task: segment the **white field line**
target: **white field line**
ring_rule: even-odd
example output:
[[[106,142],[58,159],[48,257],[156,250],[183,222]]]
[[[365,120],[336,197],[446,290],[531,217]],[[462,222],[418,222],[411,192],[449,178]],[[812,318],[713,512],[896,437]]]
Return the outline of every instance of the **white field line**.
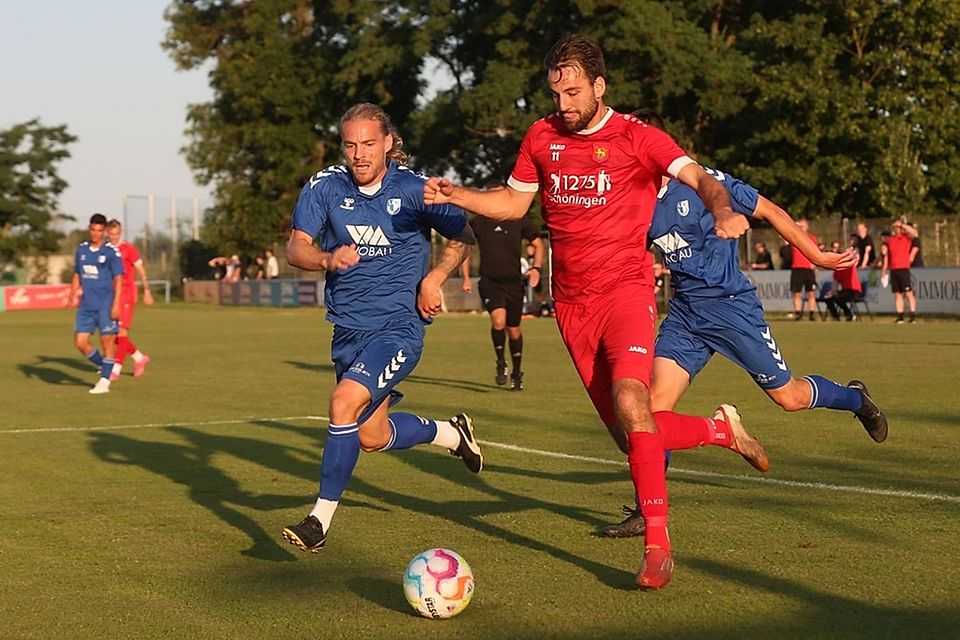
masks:
[[[672,465],[669,472],[675,474],[730,480],[751,482],[770,485],[839,492],[940,502],[960,503],[960,496],[885,489],[824,483],[787,480],[758,476],[736,475],[680,468]],[[0,435],[15,434],[68,432],[87,432],[159,428],[224,425],[270,421],[328,421],[327,416],[309,416],[266,417],[255,417],[242,419],[195,422],[181,422],[102,426],[54,427],[6,430],[0,430]],[[627,463],[623,461],[542,450],[486,440],[477,440],[483,446],[502,449],[545,457],[621,467],[627,467]]]

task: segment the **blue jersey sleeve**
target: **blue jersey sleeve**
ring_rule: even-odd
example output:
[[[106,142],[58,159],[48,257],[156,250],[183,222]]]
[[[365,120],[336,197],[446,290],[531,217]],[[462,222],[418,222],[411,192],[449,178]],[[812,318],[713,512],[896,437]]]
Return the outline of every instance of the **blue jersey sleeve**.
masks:
[[[327,221],[327,212],[316,192],[323,187],[312,180],[304,186],[299,197],[293,213],[292,222],[292,228],[303,232],[316,239],[325,229]]]
[[[720,182],[724,187],[730,197],[732,209],[736,212],[746,216],[751,217],[756,209],[759,198],[759,193],[755,188],[733,176],[724,172],[704,167],[705,171]]]
[[[435,230],[447,239],[455,238],[461,235],[467,225],[467,218],[465,212],[458,207],[446,204],[444,205],[434,205],[424,206],[424,219],[427,225]]]

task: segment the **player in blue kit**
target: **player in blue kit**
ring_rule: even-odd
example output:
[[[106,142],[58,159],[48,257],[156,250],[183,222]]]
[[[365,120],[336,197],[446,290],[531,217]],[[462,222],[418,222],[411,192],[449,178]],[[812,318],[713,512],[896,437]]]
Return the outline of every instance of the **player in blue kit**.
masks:
[[[428,443],[444,448],[461,458],[471,472],[480,473],[483,462],[482,452],[474,438],[472,420],[461,413],[444,422],[401,412],[388,413],[388,407],[403,397],[394,387],[414,370],[421,356],[425,327],[442,308],[440,287],[469,254],[474,239],[463,210],[449,205],[425,206],[422,197],[425,178],[404,166],[406,159],[401,140],[386,113],[376,105],[361,103],[349,108],[340,120],[340,131],[346,166],[333,166],[315,174],[304,187],[293,214],[292,231],[287,248],[288,263],[302,269],[326,272],[325,298],[328,320],[334,324],[331,353],[338,382],[330,397],[328,435],[323,454],[319,494],[313,510],[300,522],[283,529],[283,537],[304,551],[317,552],[324,547],[331,520],[362,450],[368,452],[404,449]],[[431,228],[448,238],[437,266],[429,270]]]
[[[88,229],[89,241],[81,243],[75,251],[74,268],[69,300],[72,307],[77,308],[74,331],[76,348],[100,369],[101,377],[89,392],[93,394],[109,393],[110,382],[109,378],[113,367],[117,335],[119,331],[118,320],[121,308],[121,288],[124,269],[120,255],[116,248],[105,241],[106,216],[96,213],[90,219]],[[98,329],[102,353],[90,343],[91,334]]]
[[[712,215],[694,191],[677,180],[664,180],[647,238],[663,252],[664,266],[670,270],[673,295],[656,341],[651,398],[652,412],[672,411],[697,374],[704,368],[714,353],[720,353],[747,371],[769,398],[787,412],[821,407],[850,412],[857,417],[874,442],[883,442],[887,436],[887,420],[861,381],[853,380],[845,387],[818,375],[793,378],[768,324],[754,284],[741,272],[737,241],[717,238]],[[770,223],[774,229],[813,263],[829,270],[856,266],[859,256],[853,248],[843,253],[822,252],[784,210],[758,193],[753,187],[726,173],[705,169],[725,187],[735,212]],[[644,533],[643,519],[638,510],[623,507],[627,517],[623,522],[602,529],[609,537],[630,537]],[[644,122],[665,130],[661,118],[652,112],[635,113]]]

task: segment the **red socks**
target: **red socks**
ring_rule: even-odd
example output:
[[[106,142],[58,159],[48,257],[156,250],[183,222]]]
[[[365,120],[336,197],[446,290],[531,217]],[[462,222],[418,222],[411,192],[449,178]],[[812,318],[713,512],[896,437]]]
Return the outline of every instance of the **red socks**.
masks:
[[[653,414],[658,429],[661,435],[664,448],[669,451],[688,449],[711,444],[729,448],[732,444],[732,436],[729,427],[725,421],[709,418],[678,414],[671,411],[660,411]]]
[[[134,353],[137,349],[135,345],[129,340],[127,336],[118,336],[115,358],[116,363],[122,366],[127,355]]]
[[[641,432],[627,433],[629,448],[628,460],[631,474],[637,494],[641,499],[639,507],[646,523],[645,546],[659,546],[667,552],[671,551],[667,528],[668,504],[665,475],[665,458],[663,442],[659,433]]]

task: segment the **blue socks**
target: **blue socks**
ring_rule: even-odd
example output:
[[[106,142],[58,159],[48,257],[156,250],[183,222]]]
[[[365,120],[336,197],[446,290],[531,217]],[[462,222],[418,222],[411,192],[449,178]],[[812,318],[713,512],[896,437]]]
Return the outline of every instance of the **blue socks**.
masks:
[[[388,419],[392,433],[390,441],[381,451],[409,449],[417,445],[433,442],[437,435],[437,425],[435,421],[423,418],[409,413],[398,412],[390,414]]]
[[[102,358],[100,365],[100,374],[102,378],[109,380],[115,361],[114,359]]]
[[[360,451],[359,434],[357,424],[352,423],[345,425],[339,425],[329,424],[328,429],[328,435],[322,458],[319,498],[339,502],[342,496],[359,457]]]
[[[99,350],[95,349],[90,353],[86,357],[98,367],[102,367],[103,358]]]
[[[862,399],[858,390],[842,386],[819,375],[812,375],[801,378],[811,384],[812,396],[809,408],[811,409],[819,407],[851,411],[857,411],[861,407]]]

